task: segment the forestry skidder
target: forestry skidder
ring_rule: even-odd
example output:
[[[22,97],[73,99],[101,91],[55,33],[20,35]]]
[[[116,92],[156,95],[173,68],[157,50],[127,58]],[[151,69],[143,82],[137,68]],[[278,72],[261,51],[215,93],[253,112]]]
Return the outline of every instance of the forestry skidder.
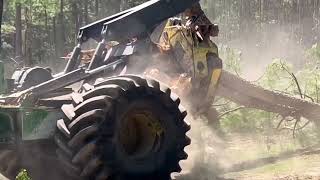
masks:
[[[226,72],[222,71],[222,63],[218,56],[218,51],[216,45],[204,46],[177,18],[166,19],[178,15],[200,0],[153,0],[93,23],[80,29],[78,39],[79,43],[68,57],[68,62],[63,72],[53,75],[49,69],[38,67],[21,69],[15,72],[10,79],[5,80],[3,63],[0,63],[0,131],[0,172],[10,178],[14,178],[20,168],[27,168],[34,180],[51,179],[133,180],[168,180],[172,172],[181,172],[179,161],[188,158],[184,148],[191,143],[186,134],[191,128],[184,120],[187,114],[180,105],[180,99],[167,87],[155,80],[130,74],[145,74],[162,80],[180,94],[188,97],[196,108],[195,114],[208,107],[217,94],[249,107],[257,108],[286,115],[301,116],[311,119],[319,119],[319,105],[262,89]],[[193,77],[186,77],[179,64],[188,56],[192,61]],[[81,49],[91,38],[99,42],[95,50],[85,51]],[[173,50],[162,54],[157,46],[165,47],[168,44]],[[165,46],[157,41],[160,39],[165,40]]]
[[[3,64],[0,65],[0,89],[3,94],[0,99],[0,165],[1,173],[10,178],[14,178],[20,168],[26,168],[34,179],[135,179],[144,180],[157,179],[161,180],[169,179],[171,173],[180,171],[179,161],[187,158],[184,148],[191,143],[186,133],[191,128],[183,121],[187,114],[180,105],[180,99],[168,88],[157,81],[123,73],[125,68],[130,72],[128,64],[129,57],[139,54],[143,54],[144,58],[153,58],[150,50],[152,46],[149,36],[156,26],[167,19],[182,12],[198,0],[184,0],[182,4],[180,0],[153,0],[146,3],[91,24],[80,29],[79,36],[79,43],[74,49],[63,72],[55,75],[51,74],[50,70],[41,67],[25,68],[15,72],[10,80],[4,81]],[[92,57],[88,62],[81,61],[82,45],[90,39],[100,41]],[[80,83],[81,87],[77,88]]]

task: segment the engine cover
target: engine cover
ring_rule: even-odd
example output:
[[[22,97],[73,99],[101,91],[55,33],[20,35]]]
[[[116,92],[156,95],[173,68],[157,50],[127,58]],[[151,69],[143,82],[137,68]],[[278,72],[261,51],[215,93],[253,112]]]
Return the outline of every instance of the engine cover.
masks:
[[[51,73],[48,69],[40,67],[36,67],[32,68],[26,68],[19,70],[15,71],[12,77],[13,80],[14,78],[15,84],[15,88],[18,90],[24,90],[36,85],[37,85],[52,79],[53,78]]]

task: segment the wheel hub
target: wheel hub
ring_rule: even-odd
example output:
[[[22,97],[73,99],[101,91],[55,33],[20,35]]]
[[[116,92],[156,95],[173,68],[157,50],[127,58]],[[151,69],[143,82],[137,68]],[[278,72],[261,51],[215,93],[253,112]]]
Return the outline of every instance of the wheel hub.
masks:
[[[150,153],[155,152],[160,148],[162,138],[164,130],[160,122],[152,113],[140,110],[134,110],[126,114],[123,122],[119,136],[119,141],[122,147],[125,154],[130,157],[143,157]]]

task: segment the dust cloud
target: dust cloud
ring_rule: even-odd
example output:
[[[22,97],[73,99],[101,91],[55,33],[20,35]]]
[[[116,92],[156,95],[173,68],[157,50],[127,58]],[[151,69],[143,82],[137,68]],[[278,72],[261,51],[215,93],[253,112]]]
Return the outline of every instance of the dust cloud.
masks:
[[[218,180],[223,179],[218,176],[226,171],[232,162],[225,156],[225,149],[227,145],[223,139],[212,129],[204,119],[199,118],[195,119],[191,117],[188,117],[187,120],[191,125],[191,130],[187,134],[191,139],[191,145],[186,147],[185,150],[189,156],[187,160],[180,163],[180,165],[183,170],[180,174],[173,174],[173,179],[180,180]]]
[[[250,170],[251,166],[269,164],[279,157],[273,157],[273,151],[279,152],[280,159],[283,157],[288,157],[287,151],[292,152],[292,156],[296,155],[291,146],[300,146],[291,139],[290,134],[282,135],[275,135],[271,137],[262,135],[251,135],[246,140],[236,138],[226,139],[218,134],[215,130],[211,128],[205,120],[201,118],[194,119],[191,117],[187,118],[191,125],[191,130],[188,134],[192,141],[191,145],[185,149],[189,156],[188,160],[181,162],[182,173],[173,175],[173,179],[180,180],[225,180],[224,174],[233,169],[248,167]],[[233,49],[241,50],[241,76],[250,81],[254,81],[260,78],[264,73],[268,65],[276,58],[280,58],[286,60],[291,63],[296,70],[302,68],[306,61],[305,52],[307,47],[301,44],[292,33],[288,31],[289,27],[285,27],[274,24],[269,24],[265,32],[259,34],[257,33],[249,37],[241,38],[226,42],[219,42],[219,39],[214,39],[217,44],[221,43]],[[240,155],[243,154],[247,157],[242,157],[238,158],[235,154],[229,154],[236,152]],[[244,160],[244,164],[240,159]]]
[[[218,38],[217,40],[217,44],[222,44],[226,45],[231,48],[241,51],[241,68],[243,77],[248,80],[254,81],[261,77],[265,71],[266,67],[276,58],[284,59],[292,64],[297,69],[301,68],[305,63],[305,51],[308,47],[302,44],[292,32],[290,32],[291,26],[286,26],[270,23],[272,24],[265,25],[265,32],[260,32],[252,33],[249,37],[248,35],[239,37],[226,42],[221,42],[222,40]]]

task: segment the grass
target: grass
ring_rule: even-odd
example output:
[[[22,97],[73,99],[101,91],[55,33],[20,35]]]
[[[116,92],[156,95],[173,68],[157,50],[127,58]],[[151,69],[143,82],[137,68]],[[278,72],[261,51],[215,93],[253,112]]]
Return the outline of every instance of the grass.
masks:
[[[27,170],[23,169],[19,172],[19,173],[16,178],[16,180],[32,180],[29,176]]]

